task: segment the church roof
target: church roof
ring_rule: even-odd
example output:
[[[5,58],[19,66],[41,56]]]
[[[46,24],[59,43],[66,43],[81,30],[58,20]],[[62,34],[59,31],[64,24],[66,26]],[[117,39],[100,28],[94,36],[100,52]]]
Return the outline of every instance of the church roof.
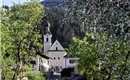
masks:
[[[76,56],[70,55],[65,55],[64,58],[74,58]]]
[[[50,59],[51,58],[45,55],[41,54],[40,56],[46,59]]]
[[[49,50],[50,51],[65,51],[61,44],[60,44],[58,40],[56,40],[53,44]]]
[[[35,54],[37,54],[41,56],[41,57],[46,59],[50,59],[51,58],[39,52],[37,53]]]

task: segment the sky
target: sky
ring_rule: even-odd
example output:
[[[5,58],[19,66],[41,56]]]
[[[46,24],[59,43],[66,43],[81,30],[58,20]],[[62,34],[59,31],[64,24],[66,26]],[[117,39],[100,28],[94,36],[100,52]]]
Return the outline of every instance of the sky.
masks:
[[[13,3],[19,4],[17,3],[23,4],[25,2],[31,1],[29,0],[2,0],[2,5],[8,5],[9,7],[13,5]],[[44,1],[42,0],[41,0],[39,1]]]

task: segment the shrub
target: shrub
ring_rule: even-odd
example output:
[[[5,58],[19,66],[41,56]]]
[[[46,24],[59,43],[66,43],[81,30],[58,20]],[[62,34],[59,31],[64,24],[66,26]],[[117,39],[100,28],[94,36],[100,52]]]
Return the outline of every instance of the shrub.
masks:
[[[28,75],[28,80],[46,80],[46,79],[43,73],[42,73],[38,71],[32,71],[34,72],[30,72]]]

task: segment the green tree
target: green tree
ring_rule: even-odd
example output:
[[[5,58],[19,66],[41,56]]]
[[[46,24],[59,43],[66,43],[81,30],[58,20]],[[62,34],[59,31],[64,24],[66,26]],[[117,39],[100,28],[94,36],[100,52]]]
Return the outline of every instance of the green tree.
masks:
[[[87,77],[88,80],[116,80],[114,79],[123,80],[128,80],[130,79],[129,74],[130,76],[129,70],[130,72],[130,65],[129,67],[130,61],[130,47],[129,42],[125,41],[122,39],[110,39],[105,33],[91,34],[86,33],[85,37],[83,39],[73,38],[74,42],[69,48],[68,51],[71,55],[81,58],[80,59],[78,62],[78,66],[77,68],[79,72],[83,75]]]
[[[2,26],[1,35],[1,44],[2,62],[2,80],[10,80],[13,76],[13,80],[17,79],[19,78],[22,71],[28,71],[32,69],[31,64],[30,66],[30,61],[33,55],[34,57],[37,49],[42,49],[43,46],[40,33],[39,32],[38,27],[40,24],[42,17],[43,19],[44,13],[44,8],[42,4],[38,2],[28,2],[30,3],[19,4],[15,4],[8,9],[2,8],[2,13],[1,28]]]
[[[66,24],[73,24],[70,26],[74,29],[75,33],[76,34],[81,37],[82,36],[81,32],[97,32],[106,31],[109,35],[110,36],[114,38],[118,38],[121,36],[119,35],[124,35],[127,30],[129,26],[130,12],[129,13],[130,7],[130,1],[128,0],[124,1],[108,0],[68,0],[68,2],[63,6],[66,7],[67,11],[66,13],[67,13],[64,17],[64,18],[61,22],[61,24],[65,24],[63,26]]]
[[[51,8],[52,7],[47,7],[46,10],[46,15],[47,19],[51,24],[51,31],[53,35],[52,40],[58,39],[64,47],[68,47],[69,44],[72,43],[72,37],[75,36],[82,38],[85,34],[86,30],[88,32],[97,32],[106,31],[109,35],[110,37],[115,38],[119,38],[120,36],[125,34],[126,36],[126,32],[130,29],[129,23],[130,15],[129,11],[130,7],[130,1],[128,0],[124,2],[125,1],[107,0],[68,0],[62,5],[58,6]]]
[[[45,13],[46,15],[43,19],[43,23],[41,23],[45,25],[44,26],[47,24],[44,22],[49,21],[51,25],[51,33],[53,34],[52,39],[53,42],[55,40],[58,39],[64,47],[68,47],[68,44],[72,42],[72,36],[74,35],[74,31],[70,25],[69,23],[64,25],[61,24],[61,22],[64,18],[64,16],[66,13],[66,8],[62,6],[58,7],[51,8],[45,7]],[[42,28],[44,28],[44,29],[40,29],[43,31],[41,31],[44,36],[45,33],[44,32],[45,30],[45,27],[41,27]],[[68,22],[67,20],[66,22]]]
[[[11,58],[13,57],[8,55],[10,54],[6,52],[8,51],[6,50],[10,49],[11,45],[10,41],[11,43],[13,41],[13,37],[12,39],[10,35],[9,37],[10,31],[9,33],[9,28],[5,25],[9,25],[9,17],[6,15],[8,15],[8,11],[10,10],[3,8],[2,8],[1,12],[2,10],[2,14],[1,18],[2,16],[1,21],[2,21],[1,26],[1,57],[2,67],[1,65],[2,73],[2,79],[4,80],[8,80],[12,78],[14,72],[11,67],[11,66],[15,64],[15,60],[14,62]],[[7,76],[9,77],[6,77]]]

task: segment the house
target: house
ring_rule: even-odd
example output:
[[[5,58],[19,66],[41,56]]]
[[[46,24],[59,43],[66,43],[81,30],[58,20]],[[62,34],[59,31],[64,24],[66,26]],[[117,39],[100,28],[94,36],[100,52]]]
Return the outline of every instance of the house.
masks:
[[[51,60],[51,58],[45,55],[40,52],[37,52],[36,55],[36,57],[33,57],[31,63],[32,64],[34,65],[32,70],[35,71],[35,70],[38,71],[42,71],[40,72],[44,71],[47,72],[49,69],[49,62],[48,64],[49,60],[50,58]]]
[[[40,56],[40,61],[38,58],[37,63],[39,62],[39,64],[36,64],[38,68],[39,65],[41,71],[42,70],[43,70],[47,72],[48,71],[58,71],[64,69],[62,68],[74,67],[78,64],[77,63],[72,61],[77,60],[80,58],[67,57],[67,54],[65,50],[62,46],[58,40],[55,40],[53,44],[52,43],[52,39],[51,41],[52,35],[50,31],[50,24],[51,23],[47,22],[46,27],[46,34],[44,36],[44,49],[43,53],[40,54],[41,58]],[[36,69],[34,70],[39,70],[37,69]]]

